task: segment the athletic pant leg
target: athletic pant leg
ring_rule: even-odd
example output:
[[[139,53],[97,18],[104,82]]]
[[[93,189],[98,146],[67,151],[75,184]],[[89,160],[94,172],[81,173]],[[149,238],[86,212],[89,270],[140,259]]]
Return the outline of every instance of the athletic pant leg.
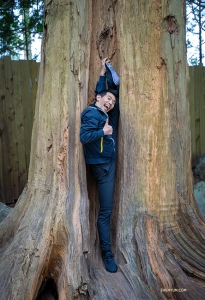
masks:
[[[100,204],[98,219],[97,223],[100,241],[100,246],[101,250],[110,250],[111,245],[110,240],[110,219],[112,211],[113,205],[114,184],[115,180],[115,160],[111,160],[109,163],[98,165],[92,165],[92,168],[91,168],[94,178],[96,178],[98,186],[98,192]]]

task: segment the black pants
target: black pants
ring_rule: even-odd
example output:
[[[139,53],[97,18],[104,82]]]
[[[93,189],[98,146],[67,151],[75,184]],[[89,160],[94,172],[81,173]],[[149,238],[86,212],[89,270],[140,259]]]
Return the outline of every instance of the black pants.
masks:
[[[100,242],[100,246],[101,250],[110,250],[111,246],[110,239],[110,219],[112,211],[113,205],[113,200],[115,175],[116,161],[114,159],[104,164],[95,165],[91,165],[91,172],[92,176],[96,179],[98,187],[98,191],[100,206],[97,223],[98,230]]]

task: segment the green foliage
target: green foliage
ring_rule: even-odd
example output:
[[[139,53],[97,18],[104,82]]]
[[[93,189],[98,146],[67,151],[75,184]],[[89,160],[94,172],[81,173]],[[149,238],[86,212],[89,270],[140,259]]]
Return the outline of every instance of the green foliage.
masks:
[[[202,64],[202,61],[204,57],[204,49],[203,51],[205,40],[204,42],[205,20],[205,0],[186,0],[187,8],[187,44],[188,52],[192,54],[189,59],[189,63],[192,65],[198,64]]]
[[[32,59],[31,52],[31,44],[36,34],[42,37],[43,27],[43,14],[44,0],[0,0],[0,21],[1,25],[0,30],[0,56],[9,55],[18,58],[21,51],[25,51],[27,59]]]
[[[199,58],[195,57],[192,56],[189,60],[191,66],[199,65],[198,59]]]

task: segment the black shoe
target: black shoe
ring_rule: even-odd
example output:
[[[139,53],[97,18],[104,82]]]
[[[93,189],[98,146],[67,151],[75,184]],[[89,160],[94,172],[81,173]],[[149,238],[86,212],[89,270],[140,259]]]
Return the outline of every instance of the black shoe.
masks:
[[[111,251],[107,251],[109,252],[105,252],[107,253],[103,255],[103,259],[105,267],[107,271],[113,273],[117,272],[118,267],[117,266],[113,258],[114,256]]]

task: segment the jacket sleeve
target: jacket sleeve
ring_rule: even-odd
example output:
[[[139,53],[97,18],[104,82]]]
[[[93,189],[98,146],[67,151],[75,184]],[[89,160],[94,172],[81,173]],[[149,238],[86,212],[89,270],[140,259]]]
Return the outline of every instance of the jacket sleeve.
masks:
[[[98,126],[98,119],[89,112],[85,113],[81,119],[80,139],[81,143],[83,143],[84,144],[93,142],[104,136],[104,133],[103,129],[99,129]]]
[[[106,77],[104,76],[100,76],[98,81],[96,85],[95,93],[97,94],[104,90],[106,90]]]

